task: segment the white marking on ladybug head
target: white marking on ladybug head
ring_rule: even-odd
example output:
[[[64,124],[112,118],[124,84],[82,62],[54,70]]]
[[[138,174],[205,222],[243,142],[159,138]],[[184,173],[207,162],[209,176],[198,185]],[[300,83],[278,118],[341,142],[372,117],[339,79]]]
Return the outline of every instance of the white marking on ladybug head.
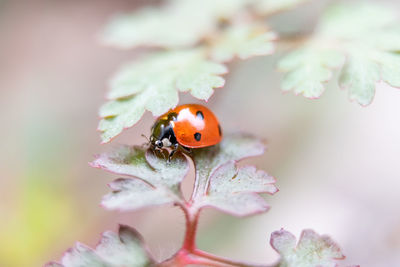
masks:
[[[162,141],[164,147],[170,147],[172,144],[168,138],[163,138]]]

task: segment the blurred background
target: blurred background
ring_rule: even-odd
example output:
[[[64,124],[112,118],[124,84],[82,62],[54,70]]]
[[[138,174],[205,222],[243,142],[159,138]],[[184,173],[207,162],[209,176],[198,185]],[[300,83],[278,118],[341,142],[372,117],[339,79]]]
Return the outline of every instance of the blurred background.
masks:
[[[153,208],[131,213],[108,212],[99,206],[100,198],[109,191],[106,184],[118,177],[87,166],[95,154],[109,150],[118,143],[141,144],[145,141],[140,135],[148,134],[154,119],[149,113],[133,128],[126,131],[110,144],[100,145],[97,110],[104,100],[108,80],[120,65],[133,59],[142,50],[121,51],[99,45],[96,36],[110,17],[116,13],[130,11],[137,7],[155,1],[101,0],[70,1],[52,0],[2,0],[0,4],[0,111],[1,130],[0,177],[0,267],[39,266],[50,260],[58,260],[64,251],[77,241],[94,246],[104,230],[116,230],[119,223],[131,225],[143,235],[154,256],[161,260],[174,253],[181,244],[184,228],[183,216],[178,209],[170,207]],[[273,69],[279,54],[231,63],[224,89],[217,89],[208,106],[215,111],[225,131],[241,130],[251,132],[268,140],[268,151],[264,156],[247,160],[276,177],[280,192],[273,197],[265,196],[272,207],[269,213],[241,219],[206,209],[201,217],[198,243],[201,249],[236,259],[257,262],[273,262],[278,256],[269,246],[269,235],[282,227],[298,236],[303,228],[311,228],[322,234],[328,234],[340,244],[347,258],[346,263],[367,266],[400,266],[400,163],[400,91],[383,84],[378,85],[374,102],[365,108],[348,101],[346,92],[340,90],[335,83],[330,84],[320,100],[310,100],[290,94],[282,94],[279,87],[281,75]],[[314,1],[295,10],[271,17],[271,24],[281,32],[310,31],[329,1]],[[197,102],[194,98],[181,94],[181,103]],[[399,10],[400,2],[393,0],[387,2]],[[190,184],[186,181],[185,188],[190,190]]]

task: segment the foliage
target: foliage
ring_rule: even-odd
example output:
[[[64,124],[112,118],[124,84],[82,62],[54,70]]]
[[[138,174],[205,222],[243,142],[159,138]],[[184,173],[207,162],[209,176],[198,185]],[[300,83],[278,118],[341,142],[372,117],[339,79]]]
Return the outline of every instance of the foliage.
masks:
[[[248,7],[255,5],[254,1],[244,0],[199,1],[195,0],[170,0],[161,8],[146,8],[129,15],[122,15],[117,17],[107,26],[103,35],[103,42],[119,47],[130,48],[146,45],[169,48],[169,50],[152,53],[126,66],[116,73],[111,82],[111,90],[107,96],[108,102],[101,107],[100,112],[101,121],[98,128],[102,133],[102,143],[107,143],[125,129],[131,127],[140,120],[146,110],[151,111],[154,116],[159,116],[178,104],[178,92],[191,92],[192,96],[202,100],[208,100],[212,94],[214,88],[223,87],[225,80],[220,76],[227,72],[227,66],[220,63],[229,61],[236,57],[244,59],[254,56],[273,54],[274,48],[273,42],[276,38],[276,34],[263,25],[248,18],[236,19],[237,15]],[[231,26],[225,27],[221,25],[221,20],[230,21]],[[276,9],[275,1],[264,1],[272,3]],[[164,29],[175,29],[168,32]]]
[[[331,6],[324,14],[312,37],[306,41],[302,47],[283,58],[279,63],[279,68],[288,73],[284,78],[282,85],[284,91],[293,90],[297,94],[301,94],[310,98],[318,98],[324,90],[323,82],[329,81],[332,77],[332,70],[342,67],[339,77],[339,86],[348,90],[350,100],[355,100],[363,106],[370,104],[374,96],[376,84],[381,79],[391,85],[400,88],[400,56],[397,52],[400,48],[400,24],[395,12],[378,4],[366,3],[343,3]]]
[[[105,208],[123,210],[134,210],[155,205],[172,204],[180,207],[188,219],[186,241],[183,248],[192,254],[196,254],[195,241],[195,230],[197,226],[197,219],[202,208],[209,206],[239,216],[244,216],[267,211],[268,206],[265,202],[257,193],[265,193],[274,194],[277,190],[274,184],[276,180],[266,173],[251,166],[237,167],[235,162],[246,157],[263,154],[264,148],[263,143],[255,137],[241,134],[232,134],[224,137],[223,141],[216,146],[196,150],[192,156],[196,167],[195,189],[190,200],[185,200],[180,190],[180,185],[187,173],[189,168],[188,159],[178,152],[170,162],[166,161],[167,154],[157,153],[150,149],[146,150],[144,148],[123,146],[113,152],[99,155],[90,165],[126,177],[118,179],[110,184],[112,192],[104,197],[102,203]],[[100,244],[95,250],[91,250],[79,244],[62,258],[62,263],[64,267],[86,266],[144,266],[150,262],[150,257],[145,257],[144,250],[138,250],[140,239],[134,231],[128,228],[120,231],[119,238],[109,232],[105,234]],[[114,253],[120,247],[118,254]]]
[[[171,48],[179,48],[192,46],[211,36],[221,30],[220,21],[230,21],[235,20],[238,16],[244,12],[255,13],[266,15],[291,8],[308,0],[221,0],[217,1],[209,0],[168,0],[160,7],[148,7],[140,9],[130,14],[116,16],[106,27],[102,36],[103,42],[107,44],[122,48],[133,48],[141,46],[149,46]]]
[[[146,110],[152,112],[154,116],[159,116],[178,104],[178,92],[189,92],[198,99],[207,100],[211,97],[214,88],[222,87],[225,83],[222,75],[227,72],[227,66],[220,63],[231,61],[235,58],[246,59],[253,56],[269,55],[273,53],[277,36],[260,18],[296,6],[305,0],[222,0],[217,2],[210,0],[168,0],[160,7],[144,8],[127,15],[118,15],[107,26],[102,37],[103,42],[121,48],[134,48],[142,46],[150,46],[169,49],[151,53],[122,68],[111,81],[111,89],[107,97],[108,101],[100,110],[101,119],[99,126],[103,143],[108,142],[125,129],[131,127],[140,120]],[[355,100],[362,105],[369,105],[374,97],[376,84],[381,79],[393,86],[400,87],[400,58],[399,53],[400,33],[399,22],[393,11],[378,4],[366,3],[338,3],[328,8],[312,35],[307,38],[301,46],[282,58],[277,68],[287,73],[282,82],[282,89],[311,98],[320,98],[325,88],[324,83],[331,80],[336,69],[341,69],[338,82],[341,87],[347,89],[351,100]]]
[[[282,229],[280,231],[276,231],[272,233],[270,242],[272,247],[279,253],[281,257],[278,266],[281,267],[289,266],[304,267],[312,266],[329,267],[337,266],[336,260],[341,260],[345,258],[337,244],[328,236],[321,236],[312,230],[307,229],[303,231],[297,244],[295,236],[289,232]]]
[[[154,262],[150,257],[143,245],[142,239],[136,231],[130,227],[121,225],[119,228],[119,233],[107,232],[103,233],[100,243],[97,245],[96,249],[92,249],[78,242],[75,247],[68,250],[64,255],[61,261],[61,264],[53,262],[46,265],[48,267],[128,267],[138,267],[149,266]]]
[[[79,243],[73,248],[67,251],[61,260],[61,264],[53,262],[46,265],[46,267],[124,267],[163,266],[165,265],[155,263],[151,256],[144,247],[142,239],[138,233],[132,228],[125,226],[120,226],[118,235],[112,232],[108,232],[104,233],[100,242],[96,249],[91,249]],[[223,266],[257,266],[296,267],[308,267],[312,266],[327,267],[333,267],[338,266],[337,262],[345,258],[337,244],[328,236],[320,236],[312,230],[304,230],[297,244],[295,236],[289,232],[282,229],[272,233],[270,241],[272,247],[280,254],[280,258],[278,262],[272,265],[255,265],[248,263],[237,263],[231,262],[232,265],[227,264]],[[197,251],[197,254],[210,257],[211,255]]]
[[[161,52],[155,55],[150,56],[138,62],[135,62],[124,67],[115,77],[111,83],[111,90],[108,95],[109,102],[104,105],[100,110],[100,115],[103,119],[99,126],[99,130],[103,132],[102,136],[103,142],[108,142],[125,128],[131,127],[140,119],[146,110],[151,111],[154,116],[159,116],[178,104],[178,91],[190,91],[192,95],[200,99],[207,100],[213,94],[213,88],[224,86],[224,80],[219,76],[227,71],[225,66],[205,59],[203,50],[183,50],[181,51]]]
[[[162,266],[177,266],[189,264],[197,264],[209,266],[220,266],[215,264],[220,261],[224,261],[229,266],[255,266],[249,263],[236,263],[207,253],[196,248],[195,237],[199,214],[203,207],[212,207],[236,216],[247,216],[268,210],[268,206],[263,198],[259,197],[257,193],[265,193],[274,194],[277,190],[274,178],[252,166],[236,167],[236,161],[251,156],[261,155],[264,151],[264,146],[262,142],[254,137],[242,134],[229,134],[217,146],[196,150],[193,155],[193,160],[196,168],[195,187],[189,200],[184,199],[180,190],[180,184],[188,172],[189,166],[187,158],[179,153],[169,162],[165,161],[166,154],[158,153],[138,147],[123,146],[112,152],[99,155],[90,165],[125,177],[116,180],[110,184],[112,191],[103,198],[102,205],[109,209],[131,210],[163,204],[172,204],[181,208],[187,219],[185,241],[181,249],[171,258],[157,264],[148,253],[143,244],[142,239],[136,231],[126,226],[121,226],[118,235],[111,232],[104,233],[99,245],[95,249],[91,249],[79,243],[62,257],[61,263],[49,263],[48,267],[62,266],[67,267],[104,267],[130,267],[155,265]],[[294,236],[287,232],[282,230],[272,233],[271,244],[281,255],[279,266],[299,266],[300,262],[305,266],[333,266],[334,259],[343,258],[339,248],[327,237],[321,237],[309,230],[304,232],[296,248]]]
[[[255,56],[268,55],[274,53],[274,47],[273,42],[276,38],[276,34],[261,24],[251,23],[238,23],[230,26],[223,31],[219,37],[214,39],[210,51],[210,57],[214,60],[220,62],[225,62],[230,61],[234,58],[237,57],[241,59],[246,59]]]
[[[254,193],[268,193],[272,194],[277,191],[274,185],[275,180],[264,172],[249,166],[237,168],[234,162],[245,157],[254,156],[263,153],[263,144],[253,137],[239,134],[227,135],[218,146],[196,150],[193,157],[196,168],[196,185],[192,198],[188,203],[184,198],[180,190],[180,185],[188,171],[189,165],[187,159],[179,152],[168,164],[165,158],[151,150],[146,151],[142,148],[123,146],[113,153],[106,153],[99,156],[91,165],[129,178],[119,178],[109,185],[113,191],[104,197],[102,203],[107,209],[132,210],[152,205],[169,204],[190,206],[191,212],[196,213],[203,207],[211,206],[236,215],[247,215],[257,212],[267,211],[268,207],[262,198],[257,197]]]
[[[111,183],[110,186],[113,192],[104,197],[102,203],[107,209],[132,210],[152,205],[157,205],[171,203],[176,204],[183,203],[183,198],[180,191],[180,183],[187,173],[189,166],[185,157],[181,154],[177,154],[170,165],[164,160],[156,156],[154,152],[150,150],[146,151],[137,147],[130,147],[124,146],[114,153],[110,154],[104,154],[97,158],[92,164],[92,166],[116,173],[119,175],[129,176],[130,178],[118,179]]]

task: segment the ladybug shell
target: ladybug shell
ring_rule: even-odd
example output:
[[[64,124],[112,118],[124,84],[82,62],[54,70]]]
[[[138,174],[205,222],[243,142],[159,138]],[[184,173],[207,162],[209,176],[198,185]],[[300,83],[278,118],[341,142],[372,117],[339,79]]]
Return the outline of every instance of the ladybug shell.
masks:
[[[187,104],[176,107],[159,118],[165,117],[172,118],[171,121],[172,126],[177,142],[181,145],[190,148],[198,148],[211,146],[220,142],[222,138],[222,131],[216,116],[207,108],[201,105],[195,104]]]

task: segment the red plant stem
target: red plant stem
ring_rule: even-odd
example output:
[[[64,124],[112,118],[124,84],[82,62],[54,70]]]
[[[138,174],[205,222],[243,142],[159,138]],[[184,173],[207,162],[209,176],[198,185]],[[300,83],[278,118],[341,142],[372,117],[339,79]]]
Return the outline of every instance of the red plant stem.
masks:
[[[182,205],[180,206],[183,211],[185,215],[186,223],[186,229],[185,236],[183,244],[182,249],[192,252],[196,250],[196,233],[198,224],[199,212],[196,210],[191,209],[190,204],[185,204],[187,205]]]
[[[180,250],[179,252],[174,255],[171,259],[165,261],[158,265],[158,266],[163,267],[167,267],[174,266],[172,267],[191,265],[211,266],[214,267],[233,267],[233,266],[213,260],[208,259],[197,256],[192,254],[187,251],[183,250]]]
[[[185,266],[191,264],[195,264],[204,266],[225,267],[268,267],[265,265],[257,265],[235,261],[208,253],[197,248],[195,240],[196,240],[196,235],[199,217],[199,210],[193,209],[189,202],[184,204],[176,204],[181,208],[185,215],[186,225],[186,230],[184,240],[182,247],[173,257],[168,260],[164,261],[160,266]]]

